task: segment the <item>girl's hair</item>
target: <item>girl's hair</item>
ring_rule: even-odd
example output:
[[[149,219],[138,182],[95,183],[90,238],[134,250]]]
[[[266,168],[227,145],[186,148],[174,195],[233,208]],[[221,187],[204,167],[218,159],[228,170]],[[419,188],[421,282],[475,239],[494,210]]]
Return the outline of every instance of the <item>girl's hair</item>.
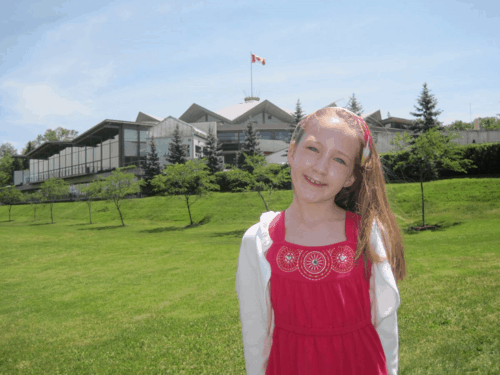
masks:
[[[403,279],[406,274],[402,237],[395,216],[391,210],[386,197],[383,170],[379,155],[372,140],[370,147],[370,155],[365,161],[364,165],[360,165],[364,141],[364,135],[362,127],[354,118],[350,119],[345,116],[357,116],[344,108],[336,108],[332,113],[348,121],[344,121],[351,129],[355,130],[359,141],[359,151],[356,155],[353,173],[357,177],[350,187],[344,188],[336,195],[334,200],[336,205],[348,211],[353,212],[361,216],[361,222],[355,259],[356,263],[361,255],[363,255],[365,271],[368,271],[367,257],[373,265],[386,259],[377,255],[370,242],[372,226],[375,219],[381,233],[388,260],[397,283]],[[318,119],[334,108],[324,108],[303,119],[297,126],[291,138],[291,147],[297,147],[311,123],[318,123]]]

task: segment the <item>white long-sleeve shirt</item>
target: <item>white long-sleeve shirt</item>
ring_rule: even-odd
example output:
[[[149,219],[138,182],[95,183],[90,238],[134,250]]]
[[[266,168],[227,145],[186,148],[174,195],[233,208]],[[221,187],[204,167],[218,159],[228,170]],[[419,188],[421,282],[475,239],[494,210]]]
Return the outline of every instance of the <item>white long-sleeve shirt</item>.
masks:
[[[274,328],[274,316],[270,299],[270,291],[268,287],[271,275],[270,265],[265,257],[266,252],[272,244],[268,229],[271,222],[279,212],[270,211],[262,214],[259,222],[248,229],[243,237],[240,249],[236,279],[236,288],[239,304],[243,340],[246,371],[248,375],[265,374],[265,367],[271,351],[272,336]],[[397,375],[398,369],[398,336],[397,313],[400,303],[399,291],[386,254],[379,228],[374,220],[371,235],[371,244],[383,261],[372,265],[372,274],[370,280],[370,295],[372,322],[380,338],[386,358],[386,362],[389,375]],[[266,335],[269,323],[271,327],[270,334]]]

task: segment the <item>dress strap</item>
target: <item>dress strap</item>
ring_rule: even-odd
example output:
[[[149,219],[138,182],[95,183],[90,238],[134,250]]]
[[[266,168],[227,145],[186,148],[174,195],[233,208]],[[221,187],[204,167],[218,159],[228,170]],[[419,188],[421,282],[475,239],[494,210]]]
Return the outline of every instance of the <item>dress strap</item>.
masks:
[[[271,222],[269,226],[269,233],[271,240],[275,243],[284,241],[284,210],[277,215],[275,217]]]
[[[360,220],[360,216],[356,214],[349,211],[346,211],[345,231],[347,240],[357,241],[358,234],[359,232]]]

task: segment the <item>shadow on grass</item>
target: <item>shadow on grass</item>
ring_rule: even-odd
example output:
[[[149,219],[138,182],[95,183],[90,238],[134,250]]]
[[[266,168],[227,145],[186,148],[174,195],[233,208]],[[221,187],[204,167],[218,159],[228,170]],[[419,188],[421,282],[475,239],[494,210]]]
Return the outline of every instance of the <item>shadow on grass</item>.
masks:
[[[181,231],[192,228],[195,228],[201,226],[210,222],[212,217],[211,215],[206,215],[203,219],[198,222],[191,225],[187,225],[183,227],[178,227],[170,226],[172,227],[154,228],[154,229],[139,231],[142,233],[160,233],[164,232]]]
[[[426,224],[425,227],[421,225],[412,225],[408,228],[404,228],[403,231],[406,234],[416,234],[422,231],[427,231],[429,230],[433,232],[436,231],[445,231],[447,228],[463,224],[463,222],[446,223],[440,222],[442,223],[432,224]]]
[[[121,225],[118,225],[114,226],[107,226],[91,228],[82,228],[77,230],[103,230],[112,229],[121,228],[125,228],[126,226],[125,227]]]
[[[47,223],[34,223],[28,225],[30,226],[36,226],[47,225],[51,225],[53,224],[49,222]]]
[[[238,238],[242,238],[245,232],[246,232],[246,228],[245,230],[238,230],[226,232],[223,232],[213,233],[211,237],[227,237]]]

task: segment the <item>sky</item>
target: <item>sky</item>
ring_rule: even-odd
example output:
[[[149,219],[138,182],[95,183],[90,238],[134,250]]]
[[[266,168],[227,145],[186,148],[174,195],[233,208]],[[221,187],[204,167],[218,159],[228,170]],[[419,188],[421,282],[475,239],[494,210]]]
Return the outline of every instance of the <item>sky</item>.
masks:
[[[380,109],[383,119],[388,115],[410,119],[425,81],[438,102],[437,108],[444,112],[437,118],[446,125],[457,119],[468,122],[472,119],[500,114],[500,2],[496,0],[384,1],[353,0],[345,1],[262,1],[258,0],[204,1],[109,1],[17,0],[3,2],[0,18],[0,143],[10,142],[20,151],[27,143],[46,131],[61,126],[82,133],[105,119],[134,121],[139,111],[163,118],[169,116],[180,117],[194,102],[214,112],[244,101],[251,93],[251,68],[254,94],[280,107],[295,110],[298,98],[306,115],[334,102],[344,107],[353,92],[367,114]],[[251,52],[266,59],[266,64],[251,64]]]

